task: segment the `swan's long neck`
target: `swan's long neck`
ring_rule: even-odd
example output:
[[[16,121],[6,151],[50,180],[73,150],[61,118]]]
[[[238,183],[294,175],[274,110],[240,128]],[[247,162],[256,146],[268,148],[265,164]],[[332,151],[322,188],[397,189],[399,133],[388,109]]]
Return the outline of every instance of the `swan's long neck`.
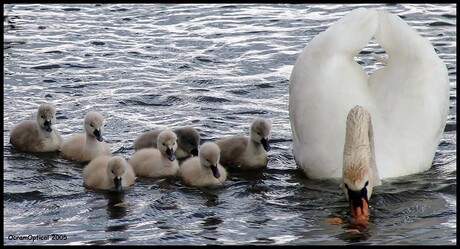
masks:
[[[368,134],[370,146],[371,154],[371,168],[373,176],[373,184],[374,186],[378,186],[381,185],[381,180],[379,175],[377,166],[376,162],[375,149],[374,138],[372,122],[370,114],[369,116],[368,125],[369,131],[368,129]]]
[[[352,155],[354,151],[358,150],[362,151],[362,150],[370,152],[370,147],[371,147],[370,143],[369,134],[369,117],[367,114],[367,112],[362,109],[353,108],[350,112],[347,118],[346,129],[346,133],[344,149],[344,155]]]
[[[373,170],[376,169],[375,160],[375,150],[374,145],[372,125],[369,113],[364,108],[357,106],[350,110],[347,118],[346,127],[346,133],[343,158],[343,174],[349,181],[359,183],[357,182],[362,181],[368,177],[373,177]]]

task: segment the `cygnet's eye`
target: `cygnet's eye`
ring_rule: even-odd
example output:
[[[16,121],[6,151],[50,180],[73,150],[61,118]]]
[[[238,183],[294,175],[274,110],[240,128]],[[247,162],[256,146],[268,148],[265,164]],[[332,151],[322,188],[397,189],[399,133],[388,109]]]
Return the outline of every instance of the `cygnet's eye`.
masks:
[[[43,119],[45,119],[45,116],[43,115],[40,117]]]
[[[113,169],[112,171],[111,169],[112,174],[115,174]]]
[[[94,127],[92,123],[89,125],[92,127]]]
[[[164,143],[161,145],[166,146],[166,144]]]
[[[347,190],[348,189],[349,189],[348,185],[346,183],[344,184]]]
[[[366,181],[365,186],[363,187],[367,187],[369,183],[369,181]]]

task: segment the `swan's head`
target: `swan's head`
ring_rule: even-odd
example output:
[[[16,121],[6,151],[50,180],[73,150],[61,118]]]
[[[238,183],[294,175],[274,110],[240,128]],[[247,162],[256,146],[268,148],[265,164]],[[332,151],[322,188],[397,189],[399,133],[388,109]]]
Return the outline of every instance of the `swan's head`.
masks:
[[[183,149],[189,153],[194,156],[198,156],[198,147],[200,143],[200,135],[196,129],[192,127],[188,126],[174,130],[177,136],[178,140],[178,146],[182,147]]]
[[[103,117],[100,113],[96,112],[90,112],[85,116],[84,125],[85,130],[88,135],[96,137],[97,140],[101,142],[103,141],[102,132],[103,122],[104,118]]]
[[[205,167],[209,167],[211,170],[214,177],[218,179],[220,177],[220,173],[218,169],[218,166],[220,158],[220,149],[219,147],[216,143],[212,142],[205,142],[201,147],[199,152],[199,156],[201,164]]]
[[[258,117],[253,122],[250,129],[250,139],[255,142],[258,143],[262,144],[262,145],[267,152],[271,150],[269,143],[271,124],[268,120],[264,118]]]
[[[366,222],[369,218],[369,200],[373,190],[372,184],[370,184],[369,170],[367,169],[370,165],[363,161],[356,161],[354,162],[347,162],[347,164],[344,163],[344,170],[341,185],[345,194],[346,199],[348,200],[351,211],[353,218],[357,221],[361,221]]]
[[[356,106],[350,110],[347,118],[346,129],[346,134],[343,158],[343,170],[341,186],[349,203],[354,221],[359,222],[367,222],[369,217],[369,200],[371,196],[373,188],[376,184],[375,177],[379,175],[376,171],[375,160],[374,145],[370,115],[362,106]]]
[[[114,156],[108,161],[107,168],[107,174],[109,177],[109,179],[113,179],[114,185],[116,191],[119,192],[122,190],[122,180],[129,166],[127,162],[123,157],[118,156]]]
[[[168,130],[166,130],[161,132],[158,136],[157,141],[157,149],[159,149],[161,153],[165,154],[170,161],[174,161],[175,159],[174,152],[176,151],[178,144],[178,140],[177,136],[174,131]]]
[[[36,118],[38,123],[40,127],[44,129],[48,132],[52,132],[52,127],[56,122],[56,111],[54,106],[50,104],[41,104],[37,112],[37,116]]]

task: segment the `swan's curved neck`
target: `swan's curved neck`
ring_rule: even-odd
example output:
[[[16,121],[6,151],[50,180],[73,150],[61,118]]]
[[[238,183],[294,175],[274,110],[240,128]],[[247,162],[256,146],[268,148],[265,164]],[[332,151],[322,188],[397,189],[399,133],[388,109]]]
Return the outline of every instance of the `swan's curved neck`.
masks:
[[[363,179],[364,175],[369,175],[372,179],[374,185],[380,185],[380,180],[376,164],[376,163],[373,128],[370,114],[363,108],[358,105],[350,110],[347,118],[346,127],[346,133],[344,149],[343,168],[345,175]]]

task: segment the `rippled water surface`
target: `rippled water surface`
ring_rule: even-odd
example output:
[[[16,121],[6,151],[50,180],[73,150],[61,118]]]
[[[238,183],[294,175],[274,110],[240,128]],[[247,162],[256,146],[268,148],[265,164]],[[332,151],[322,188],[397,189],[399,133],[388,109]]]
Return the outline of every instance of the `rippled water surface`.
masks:
[[[8,245],[43,244],[125,245],[130,244],[239,244],[316,244],[372,244],[376,245],[403,244],[456,245],[456,4],[400,5],[377,5],[401,16],[422,35],[429,39],[448,68],[451,86],[448,122],[431,169],[425,173],[385,181],[375,190],[370,202],[372,215],[368,229],[358,234],[347,232],[347,224],[331,224],[325,221],[329,217],[347,217],[348,209],[337,180],[315,181],[306,178],[294,162],[291,149],[292,140],[288,112],[288,89],[290,73],[298,55],[310,40],[358,5],[219,4],[215,5],[131,4],[19,5],[4,5],[4,227],[4,243]],[[176,179],[157,180],[138,178],[134,186],[122,194],[84,189],[82,182],[83,165],[62,159],[57,153],[39,154],[22,153],[13,149],[8,142],[10,129],[19,119],[34,118],[38,104],[46,101],[57,106],[57,129],[66,137],[83,131],[82,121],[86,111],[97,110],[105,116],[105,137],[113,153],[129,158],[133,153],[132,142],[140,132],[151,129],[192,125],[200,131],[202,142],[230,135],[246,135],[251,121],[257,116],[267,117],[272,123],[272,136],[268,167],[261,171],[231,174],[225,186],[214,190],[187,187]],[[16,236],[61,234],[56,239],[20,240]],[[369,53],[361,53],[358,59],[369,72],[373,70],[373,63]],[[121,201],[129,202],[128,206],[113,206]]]

